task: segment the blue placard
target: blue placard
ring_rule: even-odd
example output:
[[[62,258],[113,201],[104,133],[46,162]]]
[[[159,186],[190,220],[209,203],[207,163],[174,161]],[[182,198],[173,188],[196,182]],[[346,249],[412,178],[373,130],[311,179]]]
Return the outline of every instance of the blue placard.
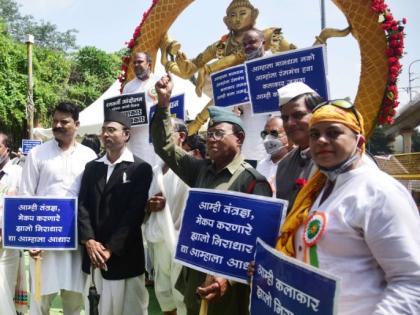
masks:
[[[3,240],[3,247],[8,248],[41,249],[60,250],[77,248],[77,227],[76,223],[77,217],[77,198],[53,198],[31,197],[4,197]]]
[[[237,192],[221,191],[206,189],[191,189],[185,206],[175,258],[179,263],[204,272],[219,275],[239,282],[246,283],[247,279],[246,271],[249,263],[254,256],[256,238],[260,237],[270,244],[274,245],[276,239],[287,208],[287,201]]]
[[[336,299],[338,295],[339,282],[338,278],[325,272],[282,254],[258,239],[257,241],[255,257],[255,272],[252,280],[251,293],[250,313],[254,315],[286,314],[284,315],[302,314],[309,315],[314,314],[321,315],[331,315],[336,314],[337,307],[336,303]]]
[[[169,103],[171,116],[184,120],[185,118],[185,94],[180,94],[170,98],[170,105]],[[157,105],[153,105],[152,107],[151,105],[150,112],[149,117],[151,122],[152,120],[157,108]],[[152,137],[150,132],[149,135],[149,143],[152,143]]]
[[[170,111],[171,115],[177,118],[184,120],[185,114],[185,94],[179,94],[181,95],[177,95],[170,98],[170,102],[169,107],[170,105]],[[156,111],[157,105],[153,105],[150,109],[150,113],[149,115],[151,121]]]
[[[248,84],[246,78],[245,65],[240,65],[238,66],[232,67],[222,71],[215,73],[211,75],[211,79],[213,92],[213,96],[214,102],[216,106],[225,107],[243,104],[249,102]]]
[[[104,111],[108,110],[112,110],[120,112],[126,115],[130,118],[132,127],[146,125],[149,123],[146,106],[146,97],[144,92],[140,92],[142,93],[125,94],[106,99],[104,101]]]
[[[35,147],[42,144],[42,141],[40,140],[22,139],[22,153],[25,155],[29,154],[30,150]]]
[[[245,62],[248,81],[250,100],[254,114],[275,112],[279,112],[279,102],[277,90],[281,87],[293,82],[301,81],[308,85],[325,99],[329,99],[327,85],[324,46],[314,46],[314,47],[296,50],[278,54]]]

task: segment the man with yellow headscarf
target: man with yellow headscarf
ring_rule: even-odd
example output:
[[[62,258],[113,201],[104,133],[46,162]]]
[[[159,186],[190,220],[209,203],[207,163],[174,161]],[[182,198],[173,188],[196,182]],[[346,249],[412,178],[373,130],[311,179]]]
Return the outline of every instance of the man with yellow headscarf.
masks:
[[[350,102],[343,100],[336,100],[320,104],[314,110],[309,122],[310,148],[313,159],[319,170],[300,191],[282,229],[282,233],[276,248],[284,253],[342,278],[338,304],[338,315],[369,314],[420,314],[420,238],[419,231],[420,223],[418,210],[408,191],[398,182],[363,159],[364,152],[363,119]]]

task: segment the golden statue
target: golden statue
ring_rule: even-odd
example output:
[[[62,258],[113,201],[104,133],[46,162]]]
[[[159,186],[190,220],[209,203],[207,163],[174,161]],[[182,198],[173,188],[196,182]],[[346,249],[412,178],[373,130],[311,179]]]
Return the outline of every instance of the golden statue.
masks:
[[[242,37],[245,32],[254,27],[259,13],[259,10],[252,5],[248,0],[233,0],[228,7],[224,21],[230,32],[218,41],[209,46],[200,54],[196,58],[189,60],[181,50],[178,42],[169,40],[168,36],[164,36],[161,42],[162,57],[161,61],[166,70],[179,76],[185,79],[189,79],[198,71],[196,91],[200,97],[205,79],[210,74],[223,69],[243,63],[246,59],[242,44]],[[265,51],[269,50],[274,53],[297,48],[284,39],[280,28],[270,28],[264,30],[265,42]],[[168,55],[175,57],[175,61],[168,61]],[[213,59],[217,59],[217,61],[210,63]]]

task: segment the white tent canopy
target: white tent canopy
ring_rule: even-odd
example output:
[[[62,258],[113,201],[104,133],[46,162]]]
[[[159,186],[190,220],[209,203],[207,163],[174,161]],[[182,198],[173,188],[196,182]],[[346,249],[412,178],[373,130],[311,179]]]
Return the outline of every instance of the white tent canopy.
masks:
[[[77,134],[82,136],[90,133],[99,134],[104,119],[103,100],[109,98],[116,96],[120,94],[120,83],[117,79],[100,97],[82,111],[81,111],[79,116],[80,126]],[[172,75],[174,82],[174,89],[172,94],[175,95],[185,93],[185,99],[186,119],[194,119],[196,116],[210,100],[204,93],[202,97],[198,97],[195,92],[195,86],[190,81],[182,79],[174,75]],[[51,128],[46,129],[42,128],[35,128],[34,133],[35,137],[43,138],[44,139],[52,137],[52,133]],[[162,76],[165,72],[163,67],[159,62],[156,66],[155,73]]]

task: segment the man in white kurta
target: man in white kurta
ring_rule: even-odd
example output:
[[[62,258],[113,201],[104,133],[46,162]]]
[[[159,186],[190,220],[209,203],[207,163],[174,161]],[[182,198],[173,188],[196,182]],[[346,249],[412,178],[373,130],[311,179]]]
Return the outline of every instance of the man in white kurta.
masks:
[[[82,174],[86,163],[96,158],[94,151],[87,147],[79,144],[75,141],[76,132],[79,126],[78,116],[79,110],[75,105],[67,103],[60,103],[54,110],[52,127],[54,138],[39,146],[32,149],[27,158],[24,166],[20,191],[22,195],[35,196],[68,197],[78,197]],[[41,304],[35,301],[32,294],[30,311],[30,315],[48,315],[51,303],[55,296],[60,293],[62,299],[64,315],[73,315],[80,314],[83,303],[82,295],[85,281],[81,268],[81,255],[79,250],[71,251],[29,251],[32,257],[42,256],[41,285]],[[31,283],[32,293],[34,293],[34,259],[30,260]]]
[[[19,188],[21,176],[21,167],[12,163],[9,158],[9,154],[10,150],[9,145],[8,136],[0,132],[0,314],[16,314],[16,311],[13,299],[14,298],[19,262],[19,251],[14,249],[2,249],[1,232],[3,224],[3,210],[4,196],[9,195],[16,195]]]
[[[155,90],[155,83],[161,78],[154,75],[151,71],[152,61],[150,56],[144,52],[139,52],[134,55],[133,60],[136,76],[133,80],[129,81],[123,88],[123,94],[139,93],[144,92],[146,97],[146,107],[148,122],[150,124],[150,108],[157,102],[157,98]],[[150,140],[149,131],[149,125],[133,126],[131,129],[131,136],[128,145],[129,148],[132,153],[152,165],[156,165],[157,158]]]
[[[338,300],[338,315],[373,314],[377,315],[396,314],[420,314],[420,241],[419,232],[420,222],[418,210],[408,191],[397,181],[374,166],[367,158],[363,158],[362,166],[338,175],[332,193],[321,203],[322,190],[310,211],[327,212],[328,218],[325,233],[317,243],[317,253],[320,269],[341,277],[341,285]],[[303,228],[299,228],[295,238],[296,258],[304,261]]]

